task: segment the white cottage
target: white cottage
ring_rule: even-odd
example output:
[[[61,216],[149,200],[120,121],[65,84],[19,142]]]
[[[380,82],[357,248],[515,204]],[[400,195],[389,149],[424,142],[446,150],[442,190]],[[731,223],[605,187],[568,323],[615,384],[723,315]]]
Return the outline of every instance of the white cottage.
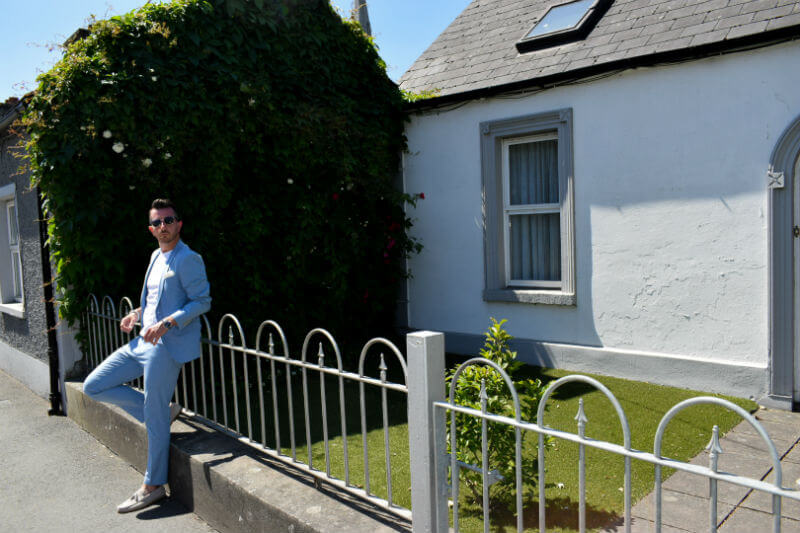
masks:
[[[405,190],[426,195],[411,214],[425,250],[411,260],[407,310],[409,327],[445,331],[448,351],[475,353],[491,317],[507,318],[522,358],[530,363],[752,397],[787,409],[800,400],[800,138],[800,0],[783,0],[474,0],[401,78],[401,88],[414,92],[430,91],[436,96],[413,104],[403,174]]]

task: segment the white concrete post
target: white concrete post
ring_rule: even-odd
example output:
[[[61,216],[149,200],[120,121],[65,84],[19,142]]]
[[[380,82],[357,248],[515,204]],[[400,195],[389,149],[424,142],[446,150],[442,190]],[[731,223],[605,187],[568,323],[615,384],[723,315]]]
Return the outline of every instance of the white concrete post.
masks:
[[[426,331],[407,334],[408,382],[408,424],[410,451],[412,522],[412,533],[447,533],[449,524],[447,500],[448,496],[445,422],[445,412],[441,409],[434,409],[433,402],[445,400],[444,365],[445,361],[444,334]]]

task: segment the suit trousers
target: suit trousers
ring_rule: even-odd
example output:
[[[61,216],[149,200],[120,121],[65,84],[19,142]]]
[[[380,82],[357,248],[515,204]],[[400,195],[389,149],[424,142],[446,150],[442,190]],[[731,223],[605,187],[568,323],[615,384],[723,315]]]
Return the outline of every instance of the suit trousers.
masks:
[[[89,374],[84,383],[84,393],[94,399],[120,406],[141,422],[145,423],[148,438],[147,465],[144,483],[150,485],[161,485],[166,484],[169,458],[170,424],[170,414],[169,403],[172,397],[182,365],[173,359],[166,348],[160,342],[155,345],[146,342],[139,335],[129,343],[114,352]],[[122,384],[144,375],[144,393]]]

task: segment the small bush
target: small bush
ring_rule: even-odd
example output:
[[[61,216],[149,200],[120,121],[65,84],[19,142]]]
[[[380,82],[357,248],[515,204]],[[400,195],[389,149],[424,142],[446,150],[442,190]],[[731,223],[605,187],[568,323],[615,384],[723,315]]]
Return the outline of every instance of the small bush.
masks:
[[[509,348],[509,342],[514,338],[502,328],[506,320],[497,321],[491,317],[491,325],[485,335],[486,339],[480,356],[492,361],[505,371],[512,380],[518,393],[521,420],[535,421],[539,402],[546,388],[539,379],[519,379],[515,378],[523,364],[516,359],[517,354]],[[464,369],[459,376],[454,398],[456,404],[480,410],[481,406],[480,394],[483,381],[485,385],[487,400],[487,412],[512,418],[515,416],[512,396],[502,376],[493,368],[487,365],[473,365]],[[488,469],[496,469],[503,479],[490,487],[491,507],[511,505],[514,500],[516,454],[515,453],[515,430],[510,426],[489,422],[487,430],[489,460]],[[466,463],[480,466],[482,461],[482,442],[481,419],[471,416],[458,414],[457,419],[457,458]],[[462,469],[460,475],[468,490],[466,497],[468,503],[478,505],[482,503],[482,475],[478,472]],[[522,468],[527,482],[524,486],[530,489],[530,482],[538,477],[537,458],[522,453]],[[451,387],[456,368],[447,371],[447,387]],[[448,433],[448,446],[451,441]],[[522,438],[528,433],[523,431]]]

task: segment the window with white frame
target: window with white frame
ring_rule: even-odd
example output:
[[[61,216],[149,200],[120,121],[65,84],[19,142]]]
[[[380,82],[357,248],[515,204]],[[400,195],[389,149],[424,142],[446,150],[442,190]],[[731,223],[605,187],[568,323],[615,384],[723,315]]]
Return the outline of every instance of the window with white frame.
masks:
[[[486,259],[484,300],[575,305],[574,233],[572,151],[572,113],[569,108],[552,112],[481,123],[485,226],[485,253]]]
[[[19,317],[24,317],[23,302],[24,304],[20,230],[18,220],[18,205],[15,192],[15,184],[0,186],[0,206],[2,210],[0,214],[0,311],[9,314]]]
[[[10,200],[6,202],[6,210],[9,245],[11,261],[12,279],[12,288],[10,292],[10,298],[17,302],[22,302],[22,276],[19,235],[19,229],[17,221],[16,205],[15,200]]]

